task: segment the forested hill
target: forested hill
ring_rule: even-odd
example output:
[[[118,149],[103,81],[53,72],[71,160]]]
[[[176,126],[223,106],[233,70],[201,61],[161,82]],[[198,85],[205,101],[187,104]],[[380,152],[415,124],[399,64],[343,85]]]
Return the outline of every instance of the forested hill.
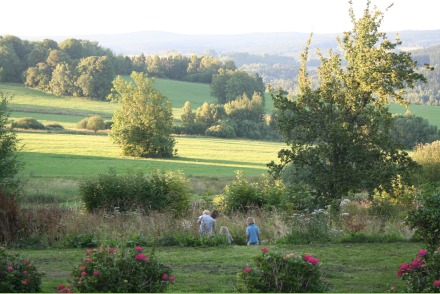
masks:
[[[210,50],[218,53],[229,52],[245,52],[257,54],[287,55],[296,56],[304,47],[309,36],[307,33],[284,32],[240,34],[234,35],[188,35],[154,31],[140,32],[120,34],[71,36],[45,37],[43,36],[37,39],[41,40],[45,38],[61,41],[70,38],[84,39],[96,41],[102,46],[110,49],[117,54],[132,55],[136,55],[142,53],[147,54],[165,54],[172,50],[185,54],[195,53],[199,54]],[[424,48],[440,44],[440,30],[427,30],[423,31],[411,31],[389,32],[388,35],[392,39],[397,33],[403,42],[402,47],[407,48]],[[330,48],[337,48],[336,36],[341,34],[314,34],[313,38],[312,47],[320,48],[324,50]],[[36,38],[22,37],[29,40]]]

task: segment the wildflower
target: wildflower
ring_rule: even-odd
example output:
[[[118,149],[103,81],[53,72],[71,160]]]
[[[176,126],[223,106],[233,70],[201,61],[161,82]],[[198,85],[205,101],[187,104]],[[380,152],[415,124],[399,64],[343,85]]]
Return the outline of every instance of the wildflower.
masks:
[[[175,277],[173,276],[171,276],[169,280],[172,282],[176,281],[175,280]]]
[[[262,249],[261,247],[261,251],[264,253],[267,253],[268,252],[268,248],[267,247],[263,247]]]
[[[409,265],[407,264],[401,264],[399,268],[401,271],[407,271],[409,269]]]
[[[7,267],[8,272],[9,271],[13,271],[14,270],[13,265],[12,267],[11,265]]]
[[[245,267],[243,271],[246,273],[249,273],[251,270],[251,268],[247,267],[246,268]]]
[[[117,248],[108,248],[108,252],[111,254],[113,254],[117,252]]]
[[[26,259],[22,261],[24,262],[22,263],[25,263],[26,264],[30,262],[30,261]]]
[[[428,252],[424,249],[420,249],[418,252],[418,256],[425,256],[427,253]]]
[[[87,276],[87,274],[84,270],[82,273],[81,271],[81,276]]]
[[[440,280],[435,280],[433,284],[435,288],[436,287],[440,287]]]
[[[415,268],[419,268],[423,267],[423,259],[419,257],[415,258],[409,265],[408,270],[411,270]]]
[[[82,281],[78,281],[77,285],[78,283],[78,285],[82,285]]]
[[[162,275],[162,280],[166,281],[167,279],[168,281],[168,273],[167,275],[166,273]]]
[[[86,252],[88,254],[92,254],[93,252],[93,250],[91,249],[87,249]]]
[[[86,258],[85,261],[89,263],[90,262],[93,260],[90,258]]]
[[[57,290],[62,290],[66,287],[63,285],[58,285],[57,288]]]
[[[25,275],[29,274],[28,273],[27,269],[26,271],[25,269],[22,273]]]
[[[81,271],[85,271],[86,267],[85,265],[82,265],[80,268]]]
[[[95,270],[93,273],[94,276],[99,276],[100,274],[100,272]]]
[[[143,247],[137,246],[136,247],[136,251],[141,252],[142,252],[143,249],[141,248]]]
[[[315,265],[319,263],[319,259],[315,258],[308,254],[305,254],[303,258],[304,258],[304,260],[313,265]]]

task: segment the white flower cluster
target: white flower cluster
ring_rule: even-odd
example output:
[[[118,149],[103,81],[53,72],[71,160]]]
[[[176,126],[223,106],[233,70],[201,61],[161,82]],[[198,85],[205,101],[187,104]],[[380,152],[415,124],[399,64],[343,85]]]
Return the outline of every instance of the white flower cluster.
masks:
[[[340,203],[340,207],[341,207],[351,202],[351,200],[349,199],[343,199]]]

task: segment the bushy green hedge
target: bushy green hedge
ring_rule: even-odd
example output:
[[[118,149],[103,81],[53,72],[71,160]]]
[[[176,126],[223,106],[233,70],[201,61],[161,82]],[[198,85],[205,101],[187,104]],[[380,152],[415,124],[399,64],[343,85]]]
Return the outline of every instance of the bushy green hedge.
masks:
[[[440,141],[435,141],[428,144],[420,144],[416,146],[414,150],[411,154],[411,156],[421,167],[420,171],[414,174],[419,184],[440,182]]]
[[[35,129],[45,129],[45,126],[37,120],[34,118],[21,118],[16,121],[14,121],[11,125],[12,128]]]
[[[148,176],[144,176],[142,172],[137,172],[124,175],[118,175],[114,169],[110,169],[107,174],[100,174],[97,178],[87,179],[80,184],[80,193],[86,209],[90,212],[101,209],[122,211],[139,209],[145,211],[152,210],[165,211],[174,211],[178,213],[185,211],[188,207],[190,200],[189,188],[187,180],[180,171],[170,171],[166,172],[154,171]]]

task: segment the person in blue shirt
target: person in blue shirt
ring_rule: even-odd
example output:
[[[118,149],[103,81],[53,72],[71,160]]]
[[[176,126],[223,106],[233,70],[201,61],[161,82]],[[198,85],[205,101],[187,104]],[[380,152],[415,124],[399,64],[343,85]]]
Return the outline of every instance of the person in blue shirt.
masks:
[[[247,223],[248,225],[246,229],[246,233],[247,245],[258,245],[260,241],[260,236],[259,227],[256,225],[253,217],[248,217],[247,219]]]

